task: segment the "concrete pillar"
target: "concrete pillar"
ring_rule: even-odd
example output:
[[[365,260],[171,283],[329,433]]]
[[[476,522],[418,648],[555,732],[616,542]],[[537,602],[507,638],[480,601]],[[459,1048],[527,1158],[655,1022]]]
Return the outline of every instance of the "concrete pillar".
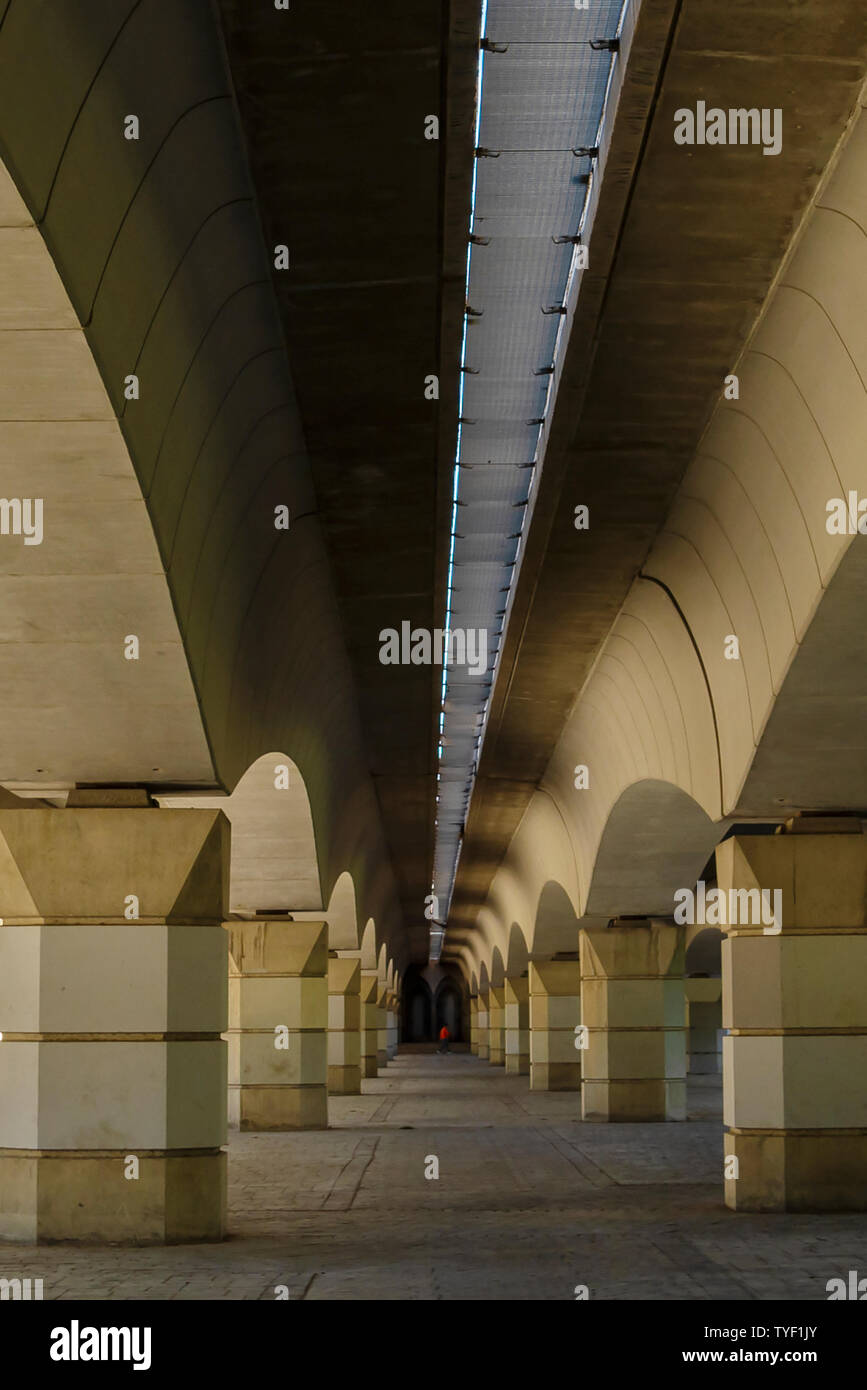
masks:
[[[581,1090],[581,1053],[576,1046],[576,1028],[581,1022],[580,973],[579,961],[575,959],[531,963],[529,969],[530,1089],[548,1091]]]
[[[686,1119],[686,1015],[684,981],[684,928],[648,921],[647,925],[635,924],[581,930],[580,940],[582,1007],[586,1046],[583,1059],[582,1119],[603,1121],[643,1121],[682,1120]]]
[[[481,1060],[489,1060],[489,1015],[488,992],[480,990],[478,997],[477,1024],[478,1055]]]
[[[505,1017],[505,986],[491,987],[489,993],[489,1062],[494,1065],[505,1065],[505,1043],[504,1039]]]
[[[388,996],[387,986],[380,981],[378,984],[376,1014],[377,1036],[377,1068],[382,1071],[387,1065],[388,1060],[387,1049],[387,1013],[386,1004]]]
[[[470,1008],[470,1051],[472,1055],[478,1055],[479,1041],[478,1025],[479,1003],[478,995],[471,995],[469,1000]]]
[[[839,833],[828,833],[834,821],[807,817],[790,823],[790,834],[732,837],[717,848],[718,883],[729,905],[728,937],[723,941],[723,1059],[726,1178],[725,1201],[733,1209],[751,1211],[838,1211],[867,1209],[867,1090],[864,1083],[867,1067],[867,844],[858,821],[838,820]],[[776,924],[759,921],[759,891],[778,892]],[[749,892],[755,905],[752,925],[745,924]]]
[[[226,1092],[227,938],[222,926],[228,899],[229,825],[220,811],[91,807],[0,811],[0,1032],[0,1238],[20,1242],[61,1241],[161,1243],[218,1240],[226,1233]]]
[[[229,922],[229,1124],[244,1131],[317,1129],[327,1128],[328,1014],[328,963],[327,924],[278,917]]]
[[[691,977],[685,980],[688,1016],[688,1070],[690,1074],[719,1074],[722,1069],[722,981],[718,978]]]
[[[506,980],[505,985],[504,1033],[505,1041],[505,1068],[508,1073],[528,1075],[530,1070],[529,995],[529,978],[525,975]]]
[[[397,999],[391,990],[387,995],[386,1004],[386,1051],[387,1061],[391,1061],[397,1053]]]
[[[360,961],[349,958],[339,958],[336,952],[329,952],[328,967],[328,1054],[327,1087],[329,1095],[358,1095],[361,1090],[361,1042],[360,1035],[361,1013],[360,995],[361,977]]]
[[[362,970],[360,995],[361,1011],[361,1069],[363,1078],[375,1078],[378,1072],[377,1059],[378,1040],[377,1001],[379,986],[376,970]]]

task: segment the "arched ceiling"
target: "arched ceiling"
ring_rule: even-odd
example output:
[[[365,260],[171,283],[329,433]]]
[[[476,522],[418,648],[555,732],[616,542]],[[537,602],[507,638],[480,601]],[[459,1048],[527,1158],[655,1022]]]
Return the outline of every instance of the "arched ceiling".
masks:
[[[216,780],[169,588],[141,489],[114,411],[75,312],[42,237],[5,167],[0,163],[0,497],[39,503],[42,520],[29,545],[24,535],[0,534],[0,781],[14,790],[48,791],[86,782],[152,782],[167,778],[198,784]],[[138,660],[125,656],[130,636],[138,639]]]
[[[867,19],[859,0],[843,0],[828,7],[792,6],[783,0],[718,6],[667,2],[636,7],[631,61],[626,63],[589,253],[591,269],[569,309],[571,335],[547,434],[544,465],[503,649],[464,840],[449,922],[471,924],[552,756],[558,738],[655,538],[794,236],[856,109],[867,66]],[[784,113],[784,150],[770,159],[752,146],[684,148],[673,143],[673,112],[701,97],[711,105],[780,108]],[[573,514],[577,503],[590,507],[590,530],[576,533]]]

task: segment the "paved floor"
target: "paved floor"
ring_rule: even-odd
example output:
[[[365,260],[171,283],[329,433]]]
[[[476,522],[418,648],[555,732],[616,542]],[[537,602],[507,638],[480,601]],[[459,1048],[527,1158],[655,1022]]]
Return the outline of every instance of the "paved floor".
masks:
[[[826,1300],[826,1280],[854,1269],[867,1272],[867,1216],[753,1216],[728,1212],[721,1203],[722,1135],[719,1078],[700,1077],[690,1084],[690,1120],[683,1124],[607,1125],[580,1123],[576,1094],[530,1093],[527,1078],[511,1077],[466,1053],[444,1056],[402,1054],[358,1097],[334,1098],[330,1131],[296,1135],[233,1135],[229,1148],[231,1239],[222,1245],[130,1249],[0,1246],[0,1277],[43,1277],[45,1299],[275,1299],[399,1299],[573,1300],[577,1285],[586,1285],[591,1299],[707,1300],[716,1298]],[[432,1155],[439,1161],[439,1179],[425,1178]]]

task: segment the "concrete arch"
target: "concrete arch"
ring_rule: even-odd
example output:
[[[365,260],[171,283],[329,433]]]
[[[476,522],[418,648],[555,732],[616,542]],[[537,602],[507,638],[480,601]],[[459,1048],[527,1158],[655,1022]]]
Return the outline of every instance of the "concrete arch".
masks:
[[[534,959],[547,959],[557,953],[578,952],[578,919],[568,894],[559,882],[550,881],[545,884],[539,897],[532,933],[531,954]]]
[[[20,4],[6,9],[0,34],[0,152],[11,179],[0,172],[0,230],[8,251],[0,287],[2,326],[15,328],[15,372],[0,372],[0,470],[5,494],[41,492],[51,527],[44,544],[27,552],[31,571],[57,578],[54,612],[28,614],[26,585],[8,573],[0,575],[4,609],[20,614],[19,649],[2,667],[15,675],[15,690],[0,687],[7,716],[0,745],[0,783],[68,787],[78,782],[230,791],[268,750],[283,749],[305,784],[315,830],[321,883],[327,893],[345,870],[353,877],[361,921],[373,916],[400,961],[410,950],[364,742],[328,552],[323,535],[242,135],[215,13],[199,1],[121,0],[108,8],[49,6],[50,16]],[[73,716],[63,723],[33,714],[60,684]],[[126,111],[140,114],[140,139],[121,138]],[[29,304],[27,321],[10,315],[16,283]],[[141,660],[123,660],[126,633],[140,637]],[[276,507],[290,510],[290,532],[275,530]],[[139,399],[124,394],[128,375],[139,378]]]
[[[867,678],[853,688],[852,646],[839,627],[847,622],[861,654],[861,621],[853,613],[853,571],[863,568],[860,536],[828,534],[828,501],[867,494],[867,464],[861,444],[867,424],[867,358],[863,330],[867,301],[867,120],[862,110],[783,270],[758,327],[737,366],[740,399],[719,405],[645,569],[672,592],[696,641],[711,690],[718,729],[724,813],[738,806],[772,716],[776,714],[776,774],[809,795],[809,806],[825,793],[837,805],[853,793],[863,805],[867,738],[853,701],[867,696]],[[798,659],[832,619],[837,632],[833,666],[823,672],[829,702],[821,712],[815,702],[815,676]],[[824,771],[813,763],[819,786],[807,790],[797,767],[791,780],[782,764],[781,743],[786,733],[807,757],[813,734],[824,740]],[[740,661],[725,660],[724,639],[729,632],[740,638]],[[779,804],[792,804],[791,789],[778,786]]]
[[[362,934],[360,950],[361,954],[361,969],[366,970],[377,970],[377,930],[373,919],[369,918],[366,923]]]
[[[492,952],[489,969],[490,984],[495,987],[502,987],[505,977],[505,968],[503,956],[498,946],[495,946]]]
[[[596,856],[585,915],[605,919],[618,915],[645,914],[670,915],[674,896],[676,888],[693,885],[721,837],[721,829],[687,793],[672,784],[649,779],[633,784],[623,792],[609,814]]]
[[[771,820],[801,809],[864,808],[867,782],[867,645],[861,603],[867,571],[863,537],[828,534],[828,501],[867,496],[867,387],[867,117],[861,110],[807,218],[738,364],[739,399],[719,402],[653,548],[608,634],[528,808],[490,885],[485,907],[503,921],[532,921],[525,904],[543,875],[565,888],[579,920],[601,920],[621,914],[671,911],[671,890],[694,880],[727,827],[739,818]],[[727,659],[726,641],[738,637],[739,660]],[[561,821],[542,809],[546,797]]]
[[[688,944],[685,956],[685,975],[705,975],[709,977],[720,977],[722,973],[721,950],[725,933],[716,927],[704,927],[695,932]]]
[[[154,534],[132,460],[108,394],[64,284],[35,221],[4,164],[0,167],[0,494],[32,509],[31,534],[5,537],[0,576],[0,596],[7,616],[0,639],[0,693],[5,714],[0,738],[0,780],[14,790],[65,791],[79,782],[125,780],[213,783],[214,771]],[[138,659],[125,659],[127,634],[138,642]]]
[[[329,948],[339,950],[356,950],[359,945],[359,935],[355,888],[352,876],[348,871],[343,871],[336,880],[330,896],[326,913],[328,924]]]
[[[509,929],[508,948],[506,958],[506,975],[510,978],[521,975],[527,970],[529,959],[529,950],[523,929],[517,923],[513,923]]]
[[[188,796],[169,794],[158,796],[159,804],[167,808],[220,808],[232,825],[229,910],[240,915],[286,911],[325,916],[311,808],[303,777],[294,762],[277,749],[260,757],[246,770],[229,796],[219,796],[213,793]]]

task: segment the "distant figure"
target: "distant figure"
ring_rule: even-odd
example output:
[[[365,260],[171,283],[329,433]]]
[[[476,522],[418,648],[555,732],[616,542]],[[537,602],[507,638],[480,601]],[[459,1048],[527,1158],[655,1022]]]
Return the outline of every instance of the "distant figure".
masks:
[[[447,1027],[443,1026],[440,1031],[439,1035],[440,1041],[439,1053],[449,1053],[449,1039],[450,1035]]]

